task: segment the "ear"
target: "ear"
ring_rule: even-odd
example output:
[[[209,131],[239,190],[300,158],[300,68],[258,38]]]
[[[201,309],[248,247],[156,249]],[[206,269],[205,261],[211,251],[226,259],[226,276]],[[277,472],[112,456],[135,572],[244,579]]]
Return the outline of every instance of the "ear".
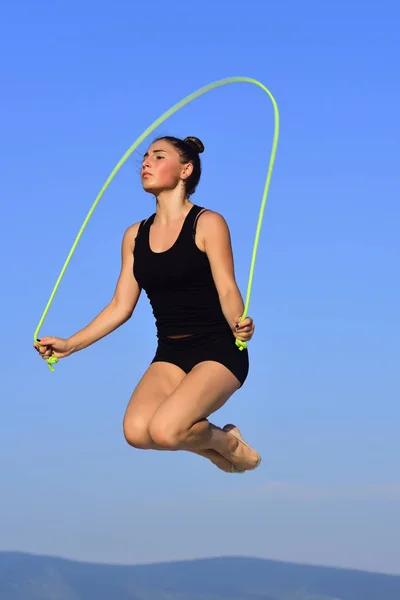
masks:
[[[188,163],[184,165],[183,165],[181,173],[181,178],[185,180],[188,179],[193,172],[193,165],[192,163]]]

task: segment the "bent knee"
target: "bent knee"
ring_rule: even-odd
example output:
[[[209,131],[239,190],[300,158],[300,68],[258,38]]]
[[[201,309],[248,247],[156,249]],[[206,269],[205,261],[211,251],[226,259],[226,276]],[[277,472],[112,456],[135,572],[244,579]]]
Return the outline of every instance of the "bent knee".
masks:
[[[156,420],[155,420],[150,423],[149,430],[149,434],[151,438],[156,445],[168,450],[175,450],[179,448],[182,444],[185,438],[184,432],[180,432],[169,426]]]
[[[152,447],[153,443],[149,433],[149,429],[148,424],[143,421],[139,419],[125,419],[123,423],[123,430],[124,436],[128,444],[133,447],[140,449],[147,449]]]

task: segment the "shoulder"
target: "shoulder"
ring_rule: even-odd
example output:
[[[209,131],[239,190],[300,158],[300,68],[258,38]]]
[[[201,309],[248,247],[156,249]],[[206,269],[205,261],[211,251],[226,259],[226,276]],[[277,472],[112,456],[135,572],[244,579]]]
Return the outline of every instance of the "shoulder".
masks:
[[[222,232],[224,229],[225,231],[229,228],[226,220],[221,214],[210,209],[202,209],[198,216],[198,227],[206,231]]]
[[[122,245],[124,248],[128,248],[133,251],[135,243],[136,237],[137,237],[140,226],[143,221],[139,221],[139,222],[133,224],[128,227],[125,231],[123,235],[122,241]]]
[[[210,209],[206,209],[199,213],[197,226],[197,230],[201,238],[206,239],[214,238],[216,236],[221,237],[229,236],[229,228],[226,220],[221,214]]]
[[[197,229],[198,240],[197,242],[200,249],[208,254],[223,251],[231,251],[231,240],[230,233],[226,219],[219,213],[208,209],[199,214]]]

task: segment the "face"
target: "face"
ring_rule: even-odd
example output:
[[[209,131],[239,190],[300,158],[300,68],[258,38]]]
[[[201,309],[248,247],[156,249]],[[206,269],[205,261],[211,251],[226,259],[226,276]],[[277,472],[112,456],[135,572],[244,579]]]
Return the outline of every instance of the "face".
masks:
[[[161,140],[152,144],[147,151],[144,156],[141,169],[141,179],[144,190],[153,194],[157,194],[165,190],[172,190],[183,184],[185,179],[189,176],[192,171],[193,167],[191,163],[185,164],[181,164],[181,158],[177,150],[165,140]]]

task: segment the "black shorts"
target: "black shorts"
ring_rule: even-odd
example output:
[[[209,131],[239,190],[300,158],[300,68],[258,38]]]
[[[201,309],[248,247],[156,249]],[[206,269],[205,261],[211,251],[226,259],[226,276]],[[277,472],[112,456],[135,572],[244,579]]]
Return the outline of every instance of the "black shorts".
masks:
[[[194,366],[204,361],[214,361],[223,365],[232,372],[242,386],[247,377],[249,369],[248,349],[241,350],[236,346],[233,334],[229,333],[208,334],[210,333],[194,334],[187,337],[173,339],[167,337],[159,338],[157,350],[152,362],[166,362],[171,363],[181,368],[185,373],[189,373]]]

